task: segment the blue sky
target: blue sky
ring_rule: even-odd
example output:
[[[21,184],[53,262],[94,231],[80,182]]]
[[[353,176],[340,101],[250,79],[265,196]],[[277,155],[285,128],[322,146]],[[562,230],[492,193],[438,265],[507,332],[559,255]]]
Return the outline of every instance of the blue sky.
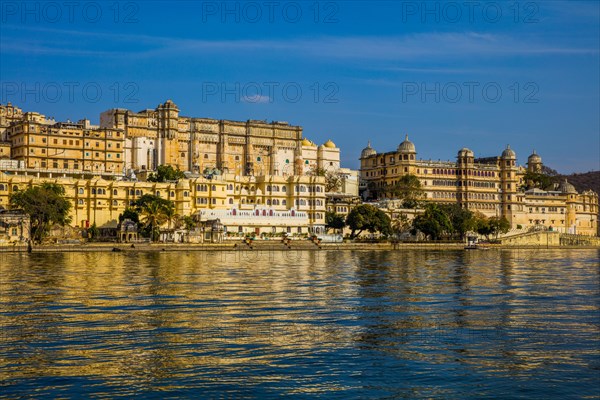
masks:
[[[304,135],[320,144],[331,138],[342,150],[342,164],[356,169],[360,151],[369,140],[377,151],[393,151],[407,133],[416,144],[419,158],[451,160],[462,146],[470,147],[477,156],[499,155],[507,143],[515,149],[522,164],[534,148],[549,166],[565,173],[600,170],[600,1],[492,2],[348,1],[180,2],[19,2],[0,2],[0,103],[10,101],[26,110],[38,111],[59,120],[87,118],[97,122],[101,110],[122,106],[139,112],[172,98],[185,116],[240,120],[253,119],[284,120],[304,127]]]

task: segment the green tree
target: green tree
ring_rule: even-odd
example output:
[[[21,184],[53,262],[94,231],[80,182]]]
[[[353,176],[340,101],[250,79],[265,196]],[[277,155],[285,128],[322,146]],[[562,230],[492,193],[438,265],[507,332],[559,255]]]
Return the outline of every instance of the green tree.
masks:
[[[334,212],[328,211],[325,214],[325,220],[326,228],[327,230],[332,229],[343,229],[346,225],[344,216],[338,214]]]
[[[30,218],[30,240],[40,243],[48,233],[53,224],[58,224],[63,226],[71,222],[69,212],[71,208],[71,204],[65,196],[65,191],[63,187],[57,184],[51,183],[44,183],[38,186],[31,187],[25,190],[15,192],[11,195],[9,200],[11,207],[22,209]]]
[[[120,223],[121,223],[126,219],[128,219],[137,224],[139,224],[140,220],[139,212],[134,208],[132,207],[127,207],[124,211],[124,212],[120,214],[118,218]]]
[[[390,196],[402,200],[402,206],[405,208],[417,208],[424,195],[424,191],[421,183],[417,176],[410,174],[401,176],[397,183],[390,187],[387,191]]]
[[[152,241],[157,241],[160,233],[159,229],[160,225],[164,223],[166,219],[163,205],[158,202],[148,202],[143,205],[141,209],[142,221],[147,232],[149,231],[150,236]]]
[[[345,175],[337,171],[331,170],[327,170],[323,168],[317,168],[313,168],[309,171],[309,175],[316,176],[320,176],[325,177],[325,192],[336,192],[340,190],[345,179]]]
[[[195,229],[198,225],[198,221],[191,216],[184,216],[182,220],[184,225],[185,229],[189,231]]]
[[[371,233],[379,232],[387,236],[391,230],[391,222],[389,216],[377,207],[366,204],[362,204],[353,208],[346,218],[346,223],[352,231],[350,237],[353,239],[360,235],[363,231],[367,230]]]
[[[147,180],[151,182],[155,182],[176,181],[185,177],[184,173],[178,168],[176,169],[169,165],[160,165],[155,172],[149,174]]]
[[[391,225],[391,230],[393,234],[398,235],[399,235],[410,230],[411,224],[407,215],[403,213],[400,213],[397,217],[392,220]]]
[[[175,215],[174,212],[175,208],[173,202],[151,194],[145,194],[135,201],[135,210],[141,217],[141,222],[143,226],[142,234],[147,237],[150,237],[152,241],[156,241],[160,233],[160,226],[171,218],[171,222]]]
[[[430,237],[434,240],[437,240],[451,233],[452,231],[452,224],[447,214],[435,203],[431,203],[426,205],[424,213],[415,217],[413,221],[413,233],[419,231]]]
[[[534,188],[538,188],[543,190],[547,190],[552,188],[556,181],[556,177],[551,176],[545,173],[537,173],[528,171],[524,174],[523,179],[524,183],[521,189],[528,190]]]
[[[440,209],[448,216],[452,227],[452,234],[459,239],[464,239],[467,232],[477,230],[477,219],[473,212],[456,204],[446,204],[444,205],[440,205]]]
[[[486,236],[487,240],[490,241],[490,236],[495,234],[497,236],[501,233],[505,233],[509,231],[510,227],[510,222],[504,217],[498,217],[482,218],[478,221],[477,232],[482,235]]]
[[[88,234],[88,238],[91,239],[97,239],[99,236],[100,232],[95,222],[90,226],[90,227],[87,232]]]
[[[175,204],[172,202],[163,205],[163,210],[164,216],[168,224],[168,229],[171,229],[171,225],[173,221],[177,220],[179,216],[176,212]]]

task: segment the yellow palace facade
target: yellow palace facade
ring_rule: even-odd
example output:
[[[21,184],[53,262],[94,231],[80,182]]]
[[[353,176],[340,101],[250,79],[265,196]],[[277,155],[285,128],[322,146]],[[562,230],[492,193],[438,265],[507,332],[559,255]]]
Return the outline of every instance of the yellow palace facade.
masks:
[[[98,227],[116,227],[119,215],[137,199],[147,193],[173,201],[179,216],[198,215],[204,220],[220,219],[227,231],[246,234],[277,233],[305,234],[322,232],[325,224],[325,181],[323,177],[303,176],[282,177],[276,176],[238,176],[231,174],[180,180],[175,183],[160,183],[120,180],[106,180],[101,178],[79,179],[70,177],[44,178],[28,175],[19,175],[0,173],[0,206],[7,208],[11,193],[45,182],[56,183],[65,188],[66,195],[72,205],[71,211],[72,225],[86,228],[95,223]]]
[[[529,156],[526,168],[517,164],[516,154],[509,146],[498,156],[482,158],[475,158],[474,152],[465,147],[458,151],[456,162],[437,161],[418,159],[415,145],[406,137],[394,152],[379,153],[369,145],[362,150],[360,161],[360,177],[364,198],[373,200],[391,197],[390,190],[403,175],[410,174],[417,176],[421,182],[426,200],[441,203],[455,203],[474,212],[479,212],[489,217],[496,216],[505,216],[513,228],[545,228],[567,233],[590,235],[596,235],[598,230],[598,195],[592,191],[578,193],[570,183],[563,181],[552,190],[545,191],[537,189],[522,191],[526,171],[537,172],[542,171],[542,158],[534,152]]]

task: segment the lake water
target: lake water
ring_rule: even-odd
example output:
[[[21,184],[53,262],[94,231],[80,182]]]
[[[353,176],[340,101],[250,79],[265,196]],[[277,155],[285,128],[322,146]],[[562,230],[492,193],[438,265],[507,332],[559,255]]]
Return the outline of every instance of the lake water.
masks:
[[[0,398],[115,398],[136,396],[146,398],[268,398],[284,396],[336,398],[600,398],[600,252],[596,250],[386,251],[300,251],[14,254],[0,253]]]

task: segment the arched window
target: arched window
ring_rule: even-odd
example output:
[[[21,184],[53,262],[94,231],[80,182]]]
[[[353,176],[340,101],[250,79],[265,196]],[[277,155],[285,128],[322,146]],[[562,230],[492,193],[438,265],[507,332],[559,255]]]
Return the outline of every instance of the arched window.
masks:
[[[233,204],[234,203],[233,198],[229,198],[229,204]]]
[[[232,213],[233,216],[237,215],[237,213],[236,209],[234,209],[233,208]]]
[[[79,188],[78,190],[78,194],[84,194],[84,189],[83,188]]]
[[[284,201],[283,199],[281,203],[283,203],[281,204],[285,206],[287,202],[286,202],[285,198]]]
[[[91,194],[96,194],[96,189],[94,188],[91,189]]]
[[[185,196],[183,197],[188,197],[189,196],[189,192],[188,191],[184,191],[183,195]]]
[[[216,191],[216,185],[212,185],[211,188],[212,191]]]
[[[113,190],[113,195],[116,195],[114,196],[118,195],[118,190],[116,189]]]
[[[5,186],[2,184],[0,184],[0,191],[4,191],[5,190]]]
[[[136,190],[135,193],[136,197],[137,196],[141,195],[141,190]]]
[[[208,154],[204,154],[204,159],[208,159]]]
[[[286,186],[282,186],[282,192],[286,192],[287,190]]]

